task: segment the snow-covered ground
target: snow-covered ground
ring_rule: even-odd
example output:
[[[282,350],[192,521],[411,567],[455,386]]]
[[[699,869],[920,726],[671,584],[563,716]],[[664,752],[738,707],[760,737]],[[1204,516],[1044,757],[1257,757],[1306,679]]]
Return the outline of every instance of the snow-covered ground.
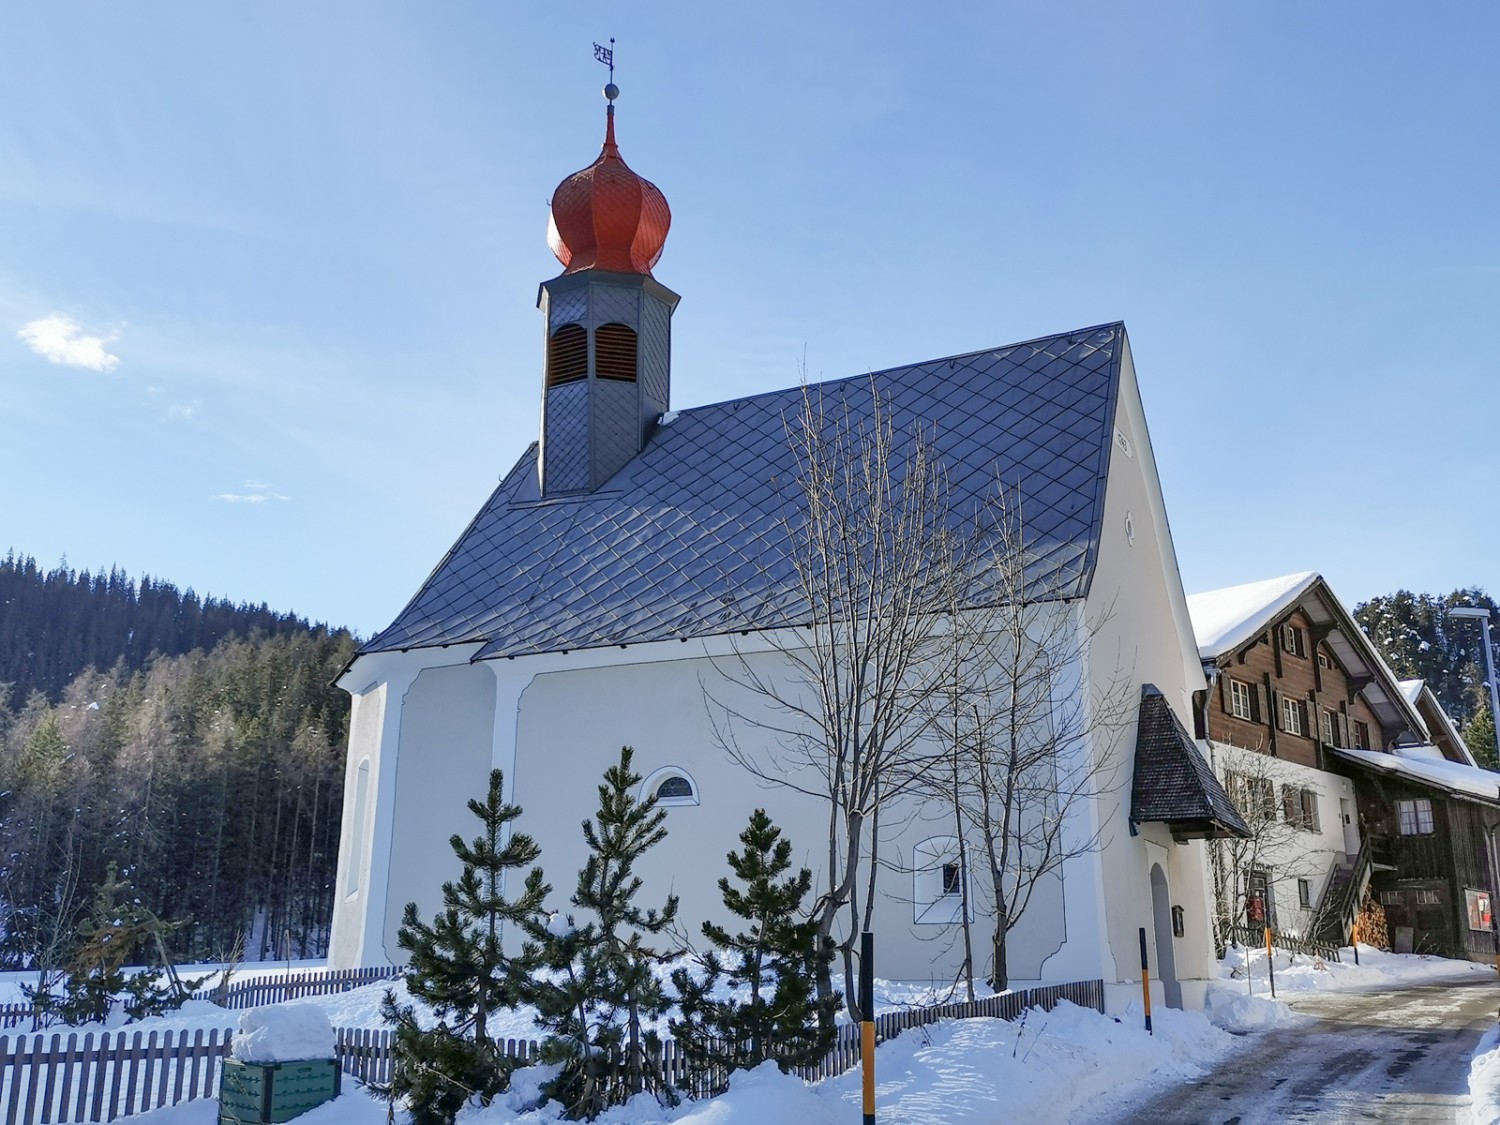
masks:
[[[1198,1013],[1156,1012],[1154,1036],[1145,1034],[1137,1011],[1121,1021],[1064,1002],[1048,1014],[1034,1009],[1023,1022],[982,1019],[948,1021],[913,1030],[881,1046],[877,1053],[877,1110],[880,1121],[894,1125],[968,1121],[1061,1121],[1079,1112],[1100,1110],[1116,1099],[1200,1076],[1242,1042],[1215,1028]],[[713,1100],[665,1108],[648,1095],[599,1119],[608,1125],[654,1125],[679,1122],[694,1125],[754,1125],[774,1121],[821,1125],[848,1122],[859,1112],[862,1077],[857,1068],[837,1078],[811,1085],[767,1067],[735,1077],[727,1094]],[[385,1106],[357,1089],[297,1120],[302,1125],[385,1125]],[[463,1125],[555,1122],[556,1106],[526,1112],[500,1103],[465,1113]],[[215,1119],[213,1102],[186,1104],[132,1118],[148,1125],[208,1125]]]
[[[1273,963],[1277,994],[1309,991],[1387,989],[1438,982],[1445,979],[1462,978],[1477,974],[1496,976],[1494,966],[1421,954],[1393,954],[1361,944],[1359,948],[1360,964],[1355,964],[1352,948],[1340,950],[1341,962],[1329,962],[1304,954],[1289,955],[1277,950]],[[1239,948],[1231,948],[1220,965],[1220,979],[1225,985],[1254,996],[1268,997],[1270,992],[1265,950]]]
[[[1470,1110],[1472,1125],[1497,1125],[1500,1121],[1500,1026],[1488,1031],[1482,1038],[1474,1054],[1469,1074]]]
[[[1231,950],[1209,994],[1206,1014],[1156,1009],[1154,1037],[1144,1033],[1138,1008],[1118,1020],[1065,1003],[1050,1013],[1033,1010],[1024,1022],[987,1019],[947,1021],[911,1031],[879,1048],[877,1105],[882,1122],[1056,1120],[1099,1115],[1203,1074],[1235,1051],[1253,1046],[1260,1031],[1297,1026],[1308,1018],[1269,998],[1264,951]],[[663,1108],[647,1097],[603,1117],[609,1125],[732,1125],[773,1120],[820,1123],[849,1120],[860,1106],[860,1070],[813,1085],[764,1069],[736,1077],[727,1094],[712,1101]],[[1340,963],[1278,953],[1275,962],[1277,995],[1375,990],[1495,975],[1492,967],[1419,955],[1394,955],[1361,946],[1359,966],[1347,949]],[[334,1027],[381,1027],[380,1000],[388,987],[409,1002],[404,986],[397,980],[295,1002],[319,1007]],[[1475,1122],[1500,1125],[1500,1037],[1491,1036],[1476,1057],[1473,1072]],[[335,1102],[298,1119],[308,1125],[384,1125],[386,1107],[356,1087]],[[129,1026],[156,1031],[234,1027],[240,1014],[192,1001],[179,1013]],[[464,1125],[552,1122],[557,1116],[552,1108],[529,1111],[501,1104],[465,1113]],[[151,1125],[205,1125],[214,1120],[215,1102],[183,1104],[133,1118]],[[882,1009],[950,999],[925,986],[880,982]],[[514,1013],[496,1034],[530,1039],[536,1034],[526,1013]],[[281,963],[241,971],[236,978],[287,971]]]

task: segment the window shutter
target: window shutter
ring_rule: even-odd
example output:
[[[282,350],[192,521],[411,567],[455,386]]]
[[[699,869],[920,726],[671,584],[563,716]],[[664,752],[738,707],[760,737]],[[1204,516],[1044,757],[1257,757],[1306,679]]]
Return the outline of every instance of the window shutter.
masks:
[[[1304,815],[1307,829],[1314,832],[1320,832],[1321,828],[1317,797],[1315,792],[1311,790],[1303,790]]]
[[[1270,694],[1270,702],[1273,713],[1273,721],[1276,729],[1283,731],[1287,730],[1285,714],[1282,702],[1282,693],[1274,688]]]
[[[1232,714],[1232,690],[1230,686],[1230,678],[1226,673],[1221,671],[1218,678],[1219,683],[1222,709],[1226,714]]]
[[[1337,723],[1338,745],[1341,747],[1347,747],[1351,746],[1350,734],[1350,727],[1348,715],[1342,711],[1337,714]]]
[[[1252,694],[1253,712],[1253,721],[1260,723],[1272,721],[1267,714],[1267,693],[1264,684],[1256,684]]]
[[[1282,797],[1283,815],[1286,823],[1295,827],[1300,825],[1301,813],[1297,790],[1293,786],[1283,784],[1282,789]]]

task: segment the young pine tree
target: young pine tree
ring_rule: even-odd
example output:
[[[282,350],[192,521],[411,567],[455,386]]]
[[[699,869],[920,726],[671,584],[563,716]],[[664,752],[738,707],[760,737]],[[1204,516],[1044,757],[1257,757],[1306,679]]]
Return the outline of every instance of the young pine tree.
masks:
[[[666,1014],[671,1002],[653,968],[675,954],[655,950],[647,940],[666,931],[676,918],[677,898],[670,895],[662,909],[643,909],[635,900],[643,882],[634,872],[641,855],[665,838],[665,811],[657,808],[654,796],[640,801],[634,794],[642,778],[631,771],[632,749],[624,747],[618,764],[606,770],[596,819],[582,824],[589,855],[570,901],[577,913],[532,928],[550,975],[535,978],[528,997],[538,1010],[537,1022],[550,1032],[542,1046],[542,1060],[562,1066],[558,1076],[542,1087],[548,1099],[561,1103],[569,1119],[589,1119],[647,1089],[669,1103],[674,1097],[663,1075],[660,1036],[646,1025]]]
[[[726,877],[718,881],[726,909],[749,924],[746,931],[732,935],[725,928],[706,921],[701,930],[713,947],[702,957],[700,977],[681,967],[672,974],[681,1016],[668,1025],[696,1080],[715,1087],[729,1071],[752,1068],[771,1059],[784,1071],[819,1061],[834,1044],[833,1018],[842,1002],[837,992],[825,1003],[816,999],[814,983],[820,970],[825,972],[834,952],[831,942],[819,940],[814,922],[798,919],[813,876],[806,868],[790,876],[792,847],[762,809],[756,809],[740,838],[744,849],[727,857],[739,888]],[[714,997],[725,975],[732,989],[749,991],[745,999]]]
[[[404,1098],[416,1125],[452,1122],[459,1109],[473,1096],[484,1105],[507,1087],[511,1065],[489,1034],[489,1019],[494,1012],[518,1005],[529,966],[524,949],[520,958],[505,955],[501,938],[502,924],[530,925],[549,891],[540,868],[532,866],[519,896],[508,900],[501,891],[506,873],[534,863],[540,850],[530,836],[506,829],[522,810],[503,801],[503,774],[493,769],[485,802],[470,800],[467,806],[482,823],[483,832],[467,845],[457,833],[449,841],[463,868],[459,880],[443,884],[443,907],[429,926],[420,920],[415,902],[406,906],[397,942],[410,956],[405,982],[409,993],[429,1005],[440,1021],[435,1028],[423,1030],[411,1005],[400,1005],[391,991],[386,992],[382,1015],[395,1027],[395,1063],[390,1096]]]

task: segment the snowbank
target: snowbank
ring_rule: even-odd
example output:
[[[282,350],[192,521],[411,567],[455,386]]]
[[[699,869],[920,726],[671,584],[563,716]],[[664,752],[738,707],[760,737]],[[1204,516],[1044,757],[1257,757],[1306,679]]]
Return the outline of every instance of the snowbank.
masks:
[[[1469,1077],[1469,1088],[1471,1100],[1470,1112],[1472,1125],[1497,1125],[1500,1121],[1500,1028],[1491,1028],[1480,1040],[1472,1059]]]
[[[1495,976],[1493,966],[1423,954],[1393,954],[1362,944],[1359,948],[1360,963],[1355,965],[1352,950],[1346,947],[1340,951],[1341,962],[1330,962],[1305,954],[1290,955],[1278,949],[1274,961],[1276,991],[1280,996],[1284,992],[1377,990],[1464,978],[1476,974]],[[1220,977],[1230,988],[1260,996],[1269,996],[1266,960],[1264,949],[1230,948],[1220,966]]]
[[[1249,995],[1241,991],[1221,985],[1211,985],[1206,996],[1205,1014],[1211,1023],[1224,1030],[1236,1034],[1243,1034],[1296,1024],[1309,1018],[1293,1012],[1285,1003],[1262,996]]]
[[[246,1010],[239,1016],[239,1029],[232,1043],[232,1057],[244,1062],[263,1064],[292,1061],[333,1058],[335,1053],[335,1036],[331,1023],[322,1008],[303,1002],[272,1005]]]

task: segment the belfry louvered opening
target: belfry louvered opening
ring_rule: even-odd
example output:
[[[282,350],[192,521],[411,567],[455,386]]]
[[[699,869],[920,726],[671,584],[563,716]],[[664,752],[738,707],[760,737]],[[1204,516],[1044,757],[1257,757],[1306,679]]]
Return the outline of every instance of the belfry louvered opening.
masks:
[[[587,332],[580,324],[568,324],[557,329],[551,336],[548,345],[546,385],[552,387],[586,378],[588,370],[587,357]]]
[[[595,373],[598,378],[626,381],[635,381],[637,377],[637,333],[625,324],[610,323],[600,326],[595,332]]]

